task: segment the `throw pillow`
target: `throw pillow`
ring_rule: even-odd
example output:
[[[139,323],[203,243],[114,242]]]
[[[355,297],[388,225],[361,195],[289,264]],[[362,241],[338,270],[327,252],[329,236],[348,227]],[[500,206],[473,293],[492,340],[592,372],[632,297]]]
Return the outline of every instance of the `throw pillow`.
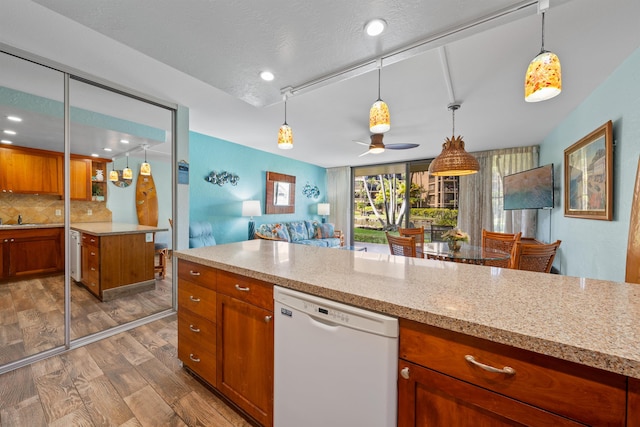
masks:
[[[334,237],[335,232],[334,225],[330,223],[322,223],[324,224],[320,224],[320,237],[323,238],[330,238]]]

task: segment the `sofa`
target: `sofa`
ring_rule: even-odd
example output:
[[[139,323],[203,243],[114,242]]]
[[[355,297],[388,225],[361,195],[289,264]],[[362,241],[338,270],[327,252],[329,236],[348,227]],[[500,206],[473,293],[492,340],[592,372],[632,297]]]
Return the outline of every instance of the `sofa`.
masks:
[[[344,246],[344,238],[341,230],[335,230],[334,225],[329,223],[321,223],[315,220],[298,220],[294,221],[262,224],[258,226],[255,232],[255,236],[262,239],[271,240],[286,241],[291,243],[322,247],[339,247]]]
[[[194,222],[189,224],[189,248],[195,248],[207,246],[212,246],[217,245],[212,231],[212,225],[208,222]]]

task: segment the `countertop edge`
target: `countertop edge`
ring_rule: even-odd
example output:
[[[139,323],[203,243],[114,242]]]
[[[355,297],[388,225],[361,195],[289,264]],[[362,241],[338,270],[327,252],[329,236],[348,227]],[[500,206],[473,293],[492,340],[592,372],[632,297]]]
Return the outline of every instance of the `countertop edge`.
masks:
[[[600,369],[622,375],[640,379],[640,361],[632,360],[622,357],[545,339],[538,338],[477,323],[470,322],[452,317],[396,305],[388,302],[360,296],[278,276],[177,251],[173,254],[179,259],[190,261],[229,272],[243,275],[287,288],[330,299],[362,308],[397,317],[406,319],[479,338],[575,363]]]

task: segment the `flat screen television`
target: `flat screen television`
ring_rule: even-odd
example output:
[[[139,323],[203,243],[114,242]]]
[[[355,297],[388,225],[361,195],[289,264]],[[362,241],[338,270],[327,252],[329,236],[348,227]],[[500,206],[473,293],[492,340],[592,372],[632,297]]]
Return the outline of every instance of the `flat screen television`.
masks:
[[[550,209],[554,207],[554,171],[553,164],[542,166],[503,177],[503,209],[508,210],[531,209]]]

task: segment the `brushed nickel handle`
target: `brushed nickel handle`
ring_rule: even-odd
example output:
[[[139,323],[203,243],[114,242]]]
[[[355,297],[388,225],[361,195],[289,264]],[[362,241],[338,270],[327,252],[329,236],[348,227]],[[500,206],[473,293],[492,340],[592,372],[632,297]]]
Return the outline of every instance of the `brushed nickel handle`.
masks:
[[[199,363],[201,361],[200,358],[194,357],[194,355],[192,354],[190,354],[189,357],[193,362]]]
[[[235,289],[239,291],[247,292],[251,290],[250,289],[249,287],[243,287],[238,284],[235,284]]]
[[[196,271],[190,270],[190,275],[195,276],[200,276],[201,274],[200,272]]]
[[[410,372],[409,367],[404,367],[400,372],[401,377],[405,379],[409,379],[410,377]]]
[[[195,327],[192,325],[189,326],[189,327],[192,332],[199,333],[200,331],[200,329],[196,327]]]
[[[92,243],[97,241],[94,239],[90,239],[90,240]]]
[[[194,296],[190,296],[190,300],[193,302],[199,302],[202,300],[199,298],[195,298]]]
[[[95,271],[97,270],[93,267],[91,267],[91,271]]]
[[[474,365],[479,367],[484,370],[494,373],[500,373],[508,375],[515,375],[516,373],[515,369],[511,368],[512,367],[506,366],[501,369],[490,366],[479,362],[471,355],[465,355],[465,360]]]
[[[272,320],[273,316],[268,315],[267,317],[266,315],[264,319],[266,323],[268,323]]]
[[[10,242],[14,242],[15,241],[13,237],[12,239],[11,237]]]
[[[92,256],[95,256],[97,254],[94,252],[90,252],[91,257]]]

